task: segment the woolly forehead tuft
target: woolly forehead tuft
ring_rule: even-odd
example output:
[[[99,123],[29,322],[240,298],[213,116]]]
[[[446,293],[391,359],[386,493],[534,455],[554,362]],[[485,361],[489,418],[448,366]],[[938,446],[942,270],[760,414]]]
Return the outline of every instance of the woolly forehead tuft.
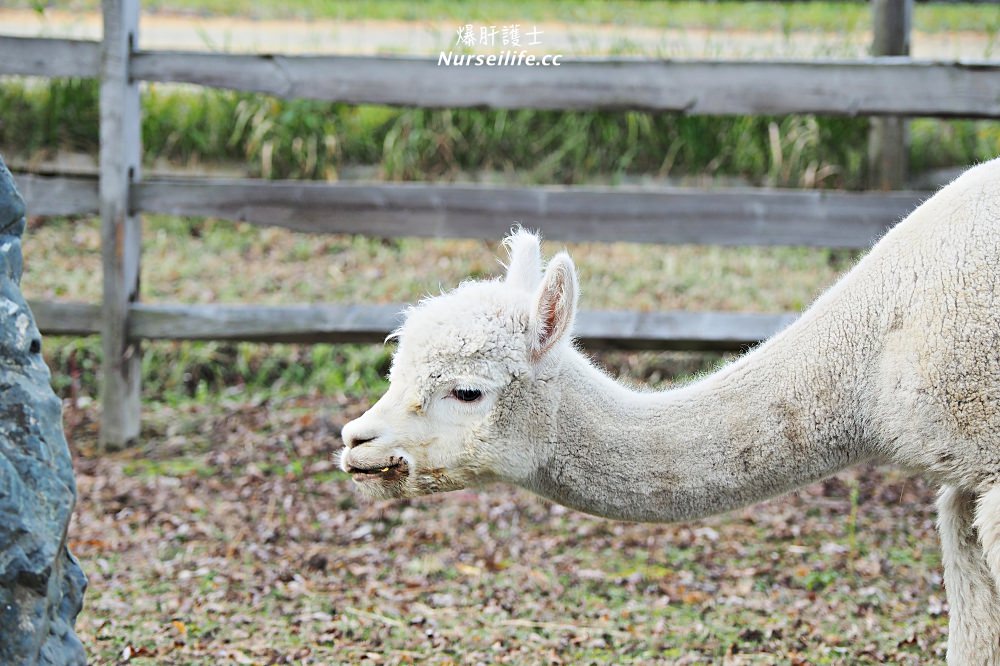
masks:
[[[506,357],[526,349],[525,333],[528,323],[529,295],[506,286],[500,281],[478,281],[465,283],[450,292],[423,300],[407,312],[405,322],[399,331],[400,351],[423,356],[430,354],[436,356],[456,354],[461,356],[484,355],[490,357]]]

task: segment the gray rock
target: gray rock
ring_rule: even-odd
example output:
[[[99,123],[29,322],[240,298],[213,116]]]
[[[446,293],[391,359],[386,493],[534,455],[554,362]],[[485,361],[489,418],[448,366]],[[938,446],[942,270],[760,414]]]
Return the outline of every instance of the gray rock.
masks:
[[[0,665],[39,665],[68,666],[87,663],[83,647],[72,628],[81,607],[87,579],[66,545],[67,526],[77,496],[69,450],[62,430],[61,403],[50,387],[50,373],[41,356],[41,339],[32,314],[19,289],[22,270],[21,237],[25,229],[24,203],[16,189],[11,174],[0,157]]]

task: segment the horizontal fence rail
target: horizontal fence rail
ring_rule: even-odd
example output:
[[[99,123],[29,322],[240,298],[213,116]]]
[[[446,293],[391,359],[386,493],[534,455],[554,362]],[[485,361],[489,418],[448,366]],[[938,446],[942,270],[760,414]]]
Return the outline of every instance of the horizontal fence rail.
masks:
[[[311,183],[263,181],[160,181],[138,184],[134,201],[139,210],[176,215],[221,217],[309,232],[363,233],[368,235],[498,239],[508,233],[514,221],[540,230],[547,239],[566,241],[623,241],[680,244],[763,245],[800,245],[830,247],[867,247],[917,205],[923,195],[914,193],[858,193],[802,191],[651,189],[622,187],[540,187],[508,188],[473,185]]]
[[[149,179],[132,187],[132,211],[188,216],[204,216],[317,233],[358,233],[387,237],[478,238],[497,240],[517,222],[540,230],[546,238],[559,241],[628,242],[746,246],[792,245],[822,247],[867,248],[928,196],[920,192],[871,193],[783,190],[614,187],[499,187],[410,183],[327,183],[292,181],[184,179]],[[79,177],[18,176],[29,210],[38,215],[93,215],[97,209],[96,180]]]
[[[903,115],[981,117],[1000,117],[1000,65],[993,63],[937,63],[890,57],[859,61],[755,62],[639,60],[635,59],[572,59],[557,67],[471,67],[439,66],[436,58],[323,56],[231,55],[158,52],[139,52],[134,56],[133,76],[147,81],[180,82],[265,93],[284,97],[311,98],[358,104],[370,103],[400,106],[565,109],[638,109],[681,112],[700,115],[814,113],[824,115]]]
[[[94,177],[68,176],[44,176],[33,174],[14,172],[16,184],[26,203],[29,215],[41,217],[72,216],[95,216],[99,213],[98,179]]]
[[[681,61],[620,58],[564,60],[560,67],[478,67],[438,66],[438,58],[390,57],[249,55],[212,53],[136,51],[131,58],[130,75],[137,80],[184,83],[270,94],[290,98],[310,98],[357,104],[384,104],[397,106],[564,109],[639,109],[707,115],[812,113],[824,115],[889,115],[984,118],[1000,118],[1000,64],[993,62],[929,62],[900,57],[885,57],[854,61]],[[99,43],[74,40],[0,37],[0,73],[42,76],[98,76]]]
[[[204,340],[303,343],[383,342],[387,334],[402,323],[403,305],[316,304],[283,306],[136,304],[130,307],[130,337],[135,339]],[[590,348],[612,347],[616,348],[704,350],[739,350],[769,337],[794,321],[796,314],[771,314],[675,311],[647,312],[609,311],[585,311],[580,313],[574,328],[577,338]],[[45,335],[88,335],[100,333],[100,305],[40,301],[30,303],[41,331]]]
[[[100,41],[0,36],[0,75],[20,75],[46,77],[76,77],[95,78],[99,76],[100,58]]]
[[[102,322],[100,305],[75,302],[63,302],[41,301],[32,300],[29,304],[40,332],[45,335],[86,336],[100,333]]]

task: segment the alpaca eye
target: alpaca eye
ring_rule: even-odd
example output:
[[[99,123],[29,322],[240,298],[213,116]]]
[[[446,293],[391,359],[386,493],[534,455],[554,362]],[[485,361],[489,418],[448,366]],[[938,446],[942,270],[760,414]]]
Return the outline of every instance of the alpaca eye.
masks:
[[[452,390],[451,396],[459,400],[465,402],[474,402],[478,400],[482,397],[482,391],[475,389],[456,388]]]

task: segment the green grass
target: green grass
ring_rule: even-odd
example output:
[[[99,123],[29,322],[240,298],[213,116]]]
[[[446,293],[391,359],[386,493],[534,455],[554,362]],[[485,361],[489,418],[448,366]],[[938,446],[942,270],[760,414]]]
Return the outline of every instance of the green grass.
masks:
[[[387,386],[386,376],[391,348],[371,345],[264,345],[248,343],[149,342],[143,345],[142,372],[143,399],[148,402],[174,406],[195,402],[272,399],[277,397],[306,395],[335,397],[349,395],[370,400],[381,394]],[[53,371],[53,388],[63,397],[92,401],[98,394],[101,352],[99,338],[50,338],[45,341],[46,360]]]
[[[870,8],[865,2],[756,2],[688,0],[679,1],[601,0],[557,0],[552,2],[537,0],[427,0],[417,3],[404,0],[379,0],[375,2],[357,2],[353,0],[297,0],[293,2],[274,0],[147,0],[142,4],[145,12],[191,12],[204,15],[244,16],[267,19],[282,18],[325,18],[339,20],[447,21],[500,24],[507,22],[545,21],[619,25],[641,25],[657,28],[701,28],[788,32],[795,30],[819,30],[835,32],[852,32],[870,25]],[[915,5],[914,29],[930,32],[965,30],[996,32],[1000,17],[1000,8],[984,5],[957,5],[923,3]],[[63,5],[78,10],[97,10],[98,0],[71,0]],[[14,0],[13,6],[30,7],[45,6],[44,0]]]
[[[495,180],[517,183],[564,183],[610,182],[649,177],[733,177],[759,185],[856,189],[864,186],[868,121],[864,119],[805,116],[767,117],[732,116],[700,117],[644,112],[575,112],[520,110],[432,110],[343,105],[306,100],[282,100],[258,95],[219,91],[198,92],[184,87],[150,85],[143,97],[143,145],[147,164],[187,166],[217,163],[238,164],[248,175],[267,178],[338,179],[343,171],[361,168],[385,180]],[[96,82],[60,79],[42,86],[14,80],[0,84],[0,147],[25,159],[62,150],[97,153]],[[967,164],[1000,154],[1000,123],[993,121],[942,121],[925,119],[913,121],[911,153],[914,170]]]

